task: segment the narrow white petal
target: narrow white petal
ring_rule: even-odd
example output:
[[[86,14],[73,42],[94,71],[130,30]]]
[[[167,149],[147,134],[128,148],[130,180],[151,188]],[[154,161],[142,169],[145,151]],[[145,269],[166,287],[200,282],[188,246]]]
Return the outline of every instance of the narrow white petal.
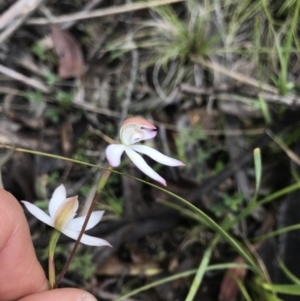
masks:
[[[131,148],[132,146],[128,147],[126,147],[125,151],[129,157],[132,161],[140,170],[151,178],[157,181],[163,185],[166,186],[166,181],[149,166],[142,157],[142,156],[137,153],[133,150]]]
[[[49,214],[53,219],[56,212],[59,207],[63,202],[66,198],[66,190],[63,184],[62,184],[55,189],[49,202]]]
[[[86,216],[82,216],[73,219],[70,221],[65,225],[65,229],[69,229],[75,231],[80,231],[82,228]],[[86,228],[85,230],[88,230],[92,228],[97,224],[99,223],[102,218],[104,211],[96,211],[91,214],[91,215]]]
[[[106,157],[110,165],[110,166],[115,167],[119,166],[121,161],[121,156],[124,151],[125,147],[124,145],[120,144],[110,144],[106,149]]]
[[[91,236],[84,234],[83,235],[80,241],[81,243],[92,246],[107,246],[112,247],[110,243],[107,241],[103,239]]]
[[[26,201],[22,201],[22,202],[30,213],[36,217],[38,219],[48,225],[53,227],[53,222],[50,216],[48,215],[42,210],[33,204]]]
[[[164,165],[173,166],[184,166],[185,164],[180,161],[176,159],[171,158],[148,146],[144,145],[133,145],[129,146],[134,150],[147,155],[153,159],[154,160]]]
[[[110,243],[103,239],[102,239],[84,234],[83,235],[80,241],[81,243],[92,246],[109,246],[111,247]],[[68,229],[64,229],[63,228],[62,233],[71,238],[75,240],[77,240],[79,233],[78,231],[73,231]]]

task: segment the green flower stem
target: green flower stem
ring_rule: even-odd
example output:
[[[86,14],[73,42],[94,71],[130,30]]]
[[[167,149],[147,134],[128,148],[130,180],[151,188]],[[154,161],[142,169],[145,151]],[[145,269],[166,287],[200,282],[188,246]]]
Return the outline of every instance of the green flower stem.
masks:
[[[60,235],[60,233],[59,231],[55,229],[52,234],[51,238],[50,239],[49,248],[48,255],[49,253],[48,260],[48,266],[49,282],[51,290],[54,286],[55,282],[55,267],[54,256],[56,245]]]
[[[97,189],[94,195],[93,199],[86,216],[84,223],[77,239],[71,252],[69,257],[55,283],[54,288],[57,288],[63,277],[67,271],[68,268],[72,260],[79,245],[80,241],[88,223],[90,217],[92,213],[96,203],[108,180],[112,170],[112,169],[111,165],[107,170],[105,170],[100,179],[98,185]]]

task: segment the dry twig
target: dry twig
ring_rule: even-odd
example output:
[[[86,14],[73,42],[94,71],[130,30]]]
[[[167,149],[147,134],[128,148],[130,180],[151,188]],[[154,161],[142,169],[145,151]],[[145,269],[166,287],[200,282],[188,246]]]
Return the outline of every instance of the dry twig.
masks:
[[[19,0],[11,6],[1,15],[0,20],[0,44],[4,42],[9,36],[23,24],[26,20],[40,5],[47,0]]]
[[[26,24],[33,25],[46,25],[52,23],[58,23],[71,22],[77,20],[81,20],[99,17],[107,16],[135,11],[144,9],[154,7],[185,1],[186,0],[161,0],[159,1],[154,1],[138,3],[135,3],[111,7],[106,8],[92,11],[93,12],[84,11],[77,13],[67,15],[63,15],[58,17],[54,17],[50,20],[43,18],[33,18],[27,21]]]
[[[10,78],[21,82],[28,86],[41,90],[42,92],[49,93],[49,88],[41,82],[35,79],[28,77],[24,76],[24,75],[13,70],[9,68],[2,65],[0,65],[0,72]]]
[[[255,79],[247,77],[240,73],[235,72],[228,70],[222,66],[218,64],[209,62],[201,58],[193,58],[193,61],[209,69],[218,71],[219,72],[226,75],[235,80],[241,83],[249,85],[254,87],[258,89],[264,90],[269,92],[277,94],[278,93],[278,89],[272,86],[265,83],[260,82]]]
[[[238,100],[239,95],[230,93],[229,91],[229,87],[225,85],[218,87],[199,87],[193,86],[182,82],[179,86],[181,92],[186,94],[198,96],[211,96],[220,97],[220,95],[232,100]],[[279,93],[274,94],[265,92],[258,93],[258,91],[255,91],[250,95],[246,92],[242,94],[247,94],[251,97],[262,98],[266,101],[271,103],[275,103],[282,104],[290,106],[291,105],[300,106],[300,98],[294,95],[288,95],[284,96],[277,94]]]

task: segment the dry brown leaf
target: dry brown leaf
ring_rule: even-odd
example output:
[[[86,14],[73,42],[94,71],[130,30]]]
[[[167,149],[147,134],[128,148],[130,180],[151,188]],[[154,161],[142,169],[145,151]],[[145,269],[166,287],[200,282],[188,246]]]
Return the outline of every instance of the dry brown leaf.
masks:
[[[208,113],[206,109],[198,108],[194,108],[187,111],[187,115],[192,126],[194,127],[200,125],[201,125],[203,129],[216,129],[218,126],[218,124],[220,117],[217,111],[218,110],[211,110],[213,111],[209,112]]]
[[[81,49],[77,41],[68,32],[61,30],[57,25],[51,25],[51,36],[55,52],[59,59],[59,74],[61,78],[78,77],[82,76],[85,68],[83,54]]]
[[[244,268],[230,268],[232,269],[228,269],[222,281],[220,289],[219,298],[220,301],[232,301],[236,300],[236,297],[239,291],[239,287],[235,280],[235,278],[236,278],[243,282],[245,277],[248,271]],[[234,261],[234,263],[240,264],[244,264],[245,260],[241,257],[237,257]]]
[[[132,276],[141,275],[145,276],[143,275],[153,276],[158,274],[161,273],[161,270],[157,264],[149,262],[148,264],[142,263],[144,264],[126,263],[122,262],[121,260],[114,256],[108,258],[104,264],[98,269],[97,274],[100,275],[108,275],[113,276],[120,275],[124,275],[124,274]]]

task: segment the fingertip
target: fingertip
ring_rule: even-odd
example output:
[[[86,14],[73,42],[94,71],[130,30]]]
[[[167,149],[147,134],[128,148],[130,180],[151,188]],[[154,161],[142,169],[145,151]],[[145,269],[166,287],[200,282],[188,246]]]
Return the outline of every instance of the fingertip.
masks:
[[[97,301],[97,299],[92,295],[89,293],[85,292],[82,294],[81,295],[77,301]]]
[[[28,296],[21,299],[18,301],[72,301],[97,301],[97,300],[94,296],[87,292],[83,291],[79,289],[71,288],[61,288],[39,293],[37,294]]]

